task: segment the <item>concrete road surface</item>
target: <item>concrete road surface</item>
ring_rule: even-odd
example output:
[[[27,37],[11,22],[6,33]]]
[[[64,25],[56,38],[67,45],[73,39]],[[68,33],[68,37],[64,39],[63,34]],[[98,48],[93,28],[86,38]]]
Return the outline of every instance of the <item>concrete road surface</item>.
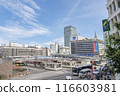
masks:
[[[72,69],[70,68],[63,68],[62,70],[58,71],[52,71],[39,68],[30,67],[26,66],[23,67],[29,69],[30,73],[30,74],[23,76],[11,78],[10,80],[65,80],[65,77],[68,76],[72,76],[72,78],[74,79],[72,80],[79,80],[81,79],[77,76],[73,76],[72,75]]]

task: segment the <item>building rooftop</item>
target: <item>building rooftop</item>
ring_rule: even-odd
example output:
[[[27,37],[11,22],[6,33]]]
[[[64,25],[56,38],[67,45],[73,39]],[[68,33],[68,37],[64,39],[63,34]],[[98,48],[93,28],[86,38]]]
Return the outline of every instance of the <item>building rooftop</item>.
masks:
[[[77,28],[71,25],[64,27],[65,28],[66,28],[69,27],[67,28],[71,27],[75,28],[75,29]]]
[[[80,42],[84,41],[98,41],[103,43],[105,42],[99,39],[91,39],[85,38],[85,39],[72,41],[70,42],[73,42],[82,41]]]

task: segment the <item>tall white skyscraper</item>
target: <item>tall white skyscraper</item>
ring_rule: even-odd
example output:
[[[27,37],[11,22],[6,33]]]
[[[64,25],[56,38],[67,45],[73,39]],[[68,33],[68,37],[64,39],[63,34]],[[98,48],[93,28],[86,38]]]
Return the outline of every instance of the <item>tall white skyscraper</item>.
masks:
[[[59,52],[59,44],[57,43],[53,44],[50,44],[50,48],[52,52],[52,54],[55,54]]]

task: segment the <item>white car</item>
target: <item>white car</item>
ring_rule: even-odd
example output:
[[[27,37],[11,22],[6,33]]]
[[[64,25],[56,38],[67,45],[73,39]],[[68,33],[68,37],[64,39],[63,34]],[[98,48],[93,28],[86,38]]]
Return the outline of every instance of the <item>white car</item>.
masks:
[[[93,71],[93,74],[96,74],[100,73],[98,69],[97,69]]]
[[[72,77],[70,76],[66,76],[66,80],[72,80]]]
[[[88,76],[87,75],[91,73],[91,69],[84,69],[79,72],[79,76],[80,78],[84,78]]]

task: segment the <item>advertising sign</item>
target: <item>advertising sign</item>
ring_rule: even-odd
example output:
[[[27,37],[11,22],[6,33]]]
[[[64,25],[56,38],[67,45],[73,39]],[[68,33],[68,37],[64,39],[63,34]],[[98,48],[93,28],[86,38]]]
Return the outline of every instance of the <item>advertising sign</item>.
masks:
[[[98,43],[96,42],[94,42],[94,53],[98,53]]]
[[[110,30],[109,23],[107,19],[103,20],[102,20],[103,32],[108,31]]]
[[[76,40],[76,37],[74,35],[73,40]]]

